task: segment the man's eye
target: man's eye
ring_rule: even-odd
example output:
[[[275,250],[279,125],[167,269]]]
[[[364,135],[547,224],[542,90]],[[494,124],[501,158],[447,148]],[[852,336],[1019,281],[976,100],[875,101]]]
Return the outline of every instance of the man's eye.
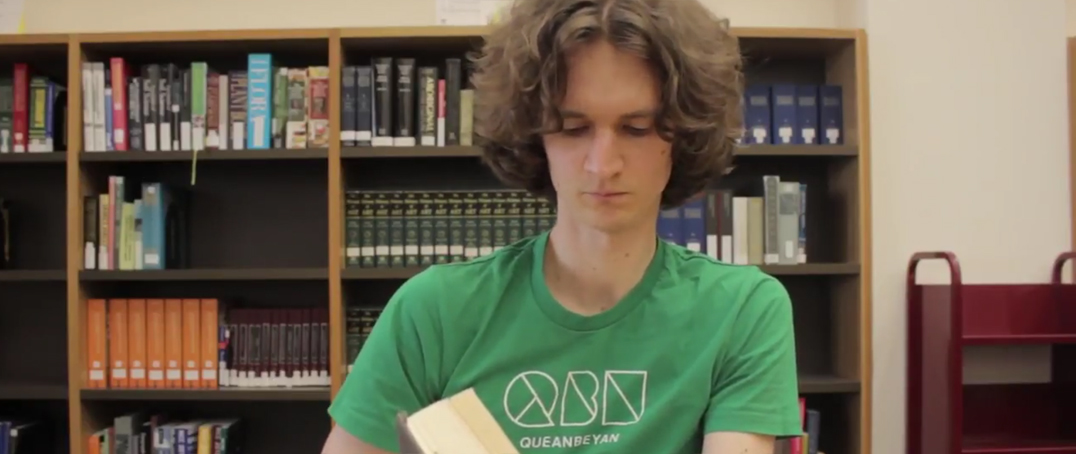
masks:
[[[576,127],[567,127],[563,128],[562,133],[569,136],[578,136],[584,134],[588,128],[585,126],[578,126]]]

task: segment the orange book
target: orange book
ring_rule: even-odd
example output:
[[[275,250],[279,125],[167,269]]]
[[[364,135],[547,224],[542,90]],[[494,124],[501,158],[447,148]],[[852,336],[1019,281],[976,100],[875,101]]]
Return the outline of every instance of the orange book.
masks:
[[[106,303],[105,299],[88,299],[87,304],[86,348],[87,388],[99,389],[108,387],[108,370],[109,366],[108,353],[108,325]]]
[[[176,299],[166,299],[165,304],[165,384],[166,388],[182,388],[182,355],[183,345],[182,340],[183,336],[182,323],[183,319],[182,300]]]
[[[129,353],[128,328],[128,301],[124,299],[112,299],[108,301],[109,315],[109,336],[108,340],[111,369],[109,384],[111,388],[128,388],[130,384],[128,375],[129,369],[128,357]]]
[[[183,373],[182,388],[199,388],[201,383],[200,378],[201,349],[200,344],[201,335],[199,322],[201,313],[200,300],[196,299],[183,299],[182,304],[182,369]]]
[[[165,344],[165,309],[164,300],[158,299],[151,299],[146,301],[146,345],[147,383],[148,388],[166,388],[166,383],[164,378],[166,353]]]
[[[128,357],[130,377],[130,388],[147,388],[146,374],[147,368],[146,363],[147,359],[146,312],[146,299],[129,299],[128,304]]]
[[[202,299],[201,304],[201,318],[200,322],[201,336],[200,348],[201,356],[201,388],[218,389],[218,365],[220,337],[218,327],[218,299]]]

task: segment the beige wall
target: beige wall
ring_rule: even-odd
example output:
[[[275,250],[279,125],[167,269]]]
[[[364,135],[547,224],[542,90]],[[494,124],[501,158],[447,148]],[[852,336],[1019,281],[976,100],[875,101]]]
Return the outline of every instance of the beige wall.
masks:
[[[757,0],[705,0],[739,26],[827,27],[853,25],[866,26],[869,35],[873,138],[874,284],[874,454],[903,453],[904,271],[908,256],[916,250],[943,249],[957,252],[968,282],[1035,282],[1047,279],[1049,263],[1058,252],[1070,249],[1065,54],[1065,36],[1076,35],[1076,16],[1067,19],[1066,8],[1076,12],[1076,0]],[[298,7],[288,0],[38,0],[29,2],[26,23],[29,32],[47,32],[392,25],[430,25],[434,17],[432,0],[391,0],[371,8],[373,2],[357,0],[306,0]],[[978,380],[1042,380],[1049,371],[1041,350],[972,351],[969,372]],[[920,279],[938,279],[940,268],[926,266]]]

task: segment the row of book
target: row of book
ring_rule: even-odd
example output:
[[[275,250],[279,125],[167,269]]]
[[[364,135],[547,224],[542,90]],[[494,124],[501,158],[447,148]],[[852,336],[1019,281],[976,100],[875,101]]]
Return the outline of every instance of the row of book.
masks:
[[[383,307],[371,307],[349,306],[345,310],[345,336],[346,372],[351,373],[355,361],[378,319],[383,311]]]
[[[843,98],[843,88],[837,85],[781,84],[751,84],[746,87],[744,94],[744,135],[740,143],[749,144],[835,145],[844,143]]]
[[[50,448],[55,437],[51,432],[44,421],[33,419],[12,420],[8,419],[0,419],[0,454],[35,454],[51,452]]]
[[[774,449],[774,454],[825,454],[819,451],[820,421],[821,414],[818,410],[808,408],[806,398],[800,396],[799,401],[802,436],[777,440]]]
[[[246,438],[244,420],[237,418],[173,419],[170,415],[162,413],[132,412],[113,418],[112,424],[89,435],[87,441],[87,454],[243,454]]]
[[[83,268],[87,270],[141,270],[186,268],[189,262],[189,192],[158,182],[144,182],[137,186],[130,183],[123,175],[110,175],[108,179],[107,190],[102,194],[83,196]]]
[[[369,63],[344,66],[341,76],[341,140],[343,146],[468,146],[473,145],[473,122],[474,90],[468,84],[469,79],[461,58],[448,58],[443,60],[443,65],[421,64],[413,57],[374,57]]]
[[[270,53],[249,53],[245,69],[227,70],[215,68],[206,62],[144,64],[137,66],[118,56],[108,60],[87,62],[82,69],[83,136],[84,150],[91,152],[120,151],[195,151],[225,149],[311,148],[328,146],[330,128],[328,111],[329,71],[327,66],[287,67],[276,65]]]
[[[67,106],[67,91],[65,87],[42,72],[33,70],[27,62],[17,62],[12,65],[11,74],[0,74],[0,153],[49,152],[65,149]]]
[[[714,189],[690,200],[680,207],[662,210],[657,221],[658,235],[667,241],[710,256],[723,262],[744,265],[790,265],[807,263],[808,249],[806,230],[807,184],[791,181],[783,181],[777,175],[765,175],[761,177],[762,196],[736,195],[735,191],[728,189]]]
[[[547,200],[520,190],[502,189],[480,190],[370,190],[348,189],[345,195],[345,209],[346,267],[410,267],[464,261],[487,255],[517,241],[551,228],[556,215],[554,206]]]
[[[161,299],[157,298],[96,298],[87,300],[87,372],[89,389],[197,389],[329,386],[328,310],[323,308],[267,308],[235,307],[216,298]]]

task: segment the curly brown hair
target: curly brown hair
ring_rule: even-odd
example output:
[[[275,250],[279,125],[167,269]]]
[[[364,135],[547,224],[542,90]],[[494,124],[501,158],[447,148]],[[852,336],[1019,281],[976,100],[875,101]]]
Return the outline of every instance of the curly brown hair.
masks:
[[[743,132],[742,106],[743,86],[742,60],[738,40],[731,34],[727,20],[720,19],[696,0],[516,0],[500,22],[493,25],[482,46],[471,58],[475,93],[473,126],[477,142],[483,147],[483,161],[503,183],[556,201],[541,136],[561,130],[562,122],[556,106],[565,94],[566,56],[576,47],[602,38],[651,62],[660,81],[661,103],[656,124],[658,133],[673,145],[671,179],[662,193],[662,208],[679,206],[721,176],[730,164],[736,142]]]

